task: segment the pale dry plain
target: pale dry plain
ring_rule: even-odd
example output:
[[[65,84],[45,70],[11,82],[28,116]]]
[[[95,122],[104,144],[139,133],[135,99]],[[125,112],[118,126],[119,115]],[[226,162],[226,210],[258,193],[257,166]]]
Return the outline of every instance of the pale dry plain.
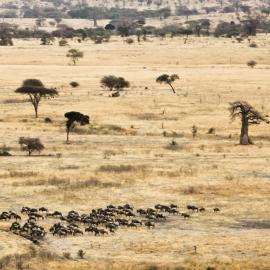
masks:
[[[186,266],[190,269],[205,269],[209,265],[221,269],[270,269],[270,214],[269,209],[270,197],[270,125],[263,124],[251,128],[250,132],[256,144],[252,146],[237,146],[240,123],[230,121],[228,103],[239,99],[246,100],[265,113],[270,113],[269,97],[270,81],[270,36],[263,35],[254,38],[259,48],[249,48],[247,42],[240,44],[229,39],[191,38],[185,45],[182,38],[152,39],[141,44],[127,45],[121,39],[113,38],[108,44],[94,45],[91,40],[81,44],[70,42],[70,47],[82,50],[86,56],[75,66],[68,65],[68,60],[65,56],[68,48],[57,46],[39,46],[40,41],[15,40],[15,47],[0,47],[0,101],[1,105],[0,126],[1,143],[11,147],[12,157],[0,157],[0,211],[13,209],[19,211],[22,206],[38,207],[43,206],[66,213],[73,209],[85,214],[94,207],[104,207],[109,203],[117,204],[130,203],[137,207],[150,207],[157,203],[177,203],[183,213],[188,203],[206,207],[207,211],[202,214],[194,214],[189,221],[174,215],[166,223],[157,225],[156,230],[138,229],[121,229],[110,237],[97,237],[91,236],[60,238],[47,235],[40,249],[62,256],[63,252],[70,252],[73,260],[50,259],[35,257],[25,262],[33,269],[81,269],[102,268],[111,269],[138,268],[148,264],[162,266]],[[13,91],[27,78],[39,78],[48,86],[58,87],[61,95],[53,100],[43,101],[40,107],[40,118],[35,120],[32,106]],[[29,252],[30,243],[6,231],[10,223],[0,222],[0,257],[17,253]],[[131,89],[124,91],[120,98],[110,98],[110,93],[101,89],[99,82],[102,76],[111,74],[124,77],[131,82]],[[64,112],[75,110],[90,115],[91,126],[79,127],[71,135],[71,144],[65,144],[65,123]],[[17,139],[22,136],[40,137],[46,148],[42,156],[29,157],[20,150]],[[177,73],[181,78],[176,83],[177,95],[173,94],[167,86],[157,84],[154,78],[163,73]],[[127,172],[101,170],[104,165],[131,165],[131,170]],[[77,260],[76,253],[80,248],[86,251],[86,260]],[[253,69],[246,67],[247,60],[256,60],[259,64]],[[167,149],[173,137],[178,144],[178,150]],[[198,128],[198,136],[192,140],[191,128],[195,124]],[[70,81],[80,82],[80,87],[72,90],[69,86]],[[215,128],[217,134],[207,135],[208,128]],[[212,207],[220,207],[220,213],[214,215]],[[44,123],[44,117],[50,117],[54,123]],[[193,251],[195,244],[198,248],[196,256]],[[40,224],[48,226],[46,221]]]

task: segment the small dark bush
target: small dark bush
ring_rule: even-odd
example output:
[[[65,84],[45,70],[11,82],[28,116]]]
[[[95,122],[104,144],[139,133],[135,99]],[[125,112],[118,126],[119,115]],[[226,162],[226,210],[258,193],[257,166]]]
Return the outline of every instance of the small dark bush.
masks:
[[[70,252],[64,252],[63,255],[64,258],[67,259],[71,259],[71,255]]]
[[[118,91],[113,93],[112,92],[112,97],[120,97],[120,92]]]
[[[175,150],[180,150],[181,148],[178,144],[173,138],[172,140],[165,148],[165,149],[170,150],[177,151]]]
[[[257,64],[257,62],[253,60],[251,60],[247,62],[247,66],[252,67],[250,68],[254,68]]]
[[[128,45],[129,43],[129,45],[134,43],[134,40],[131,38],[129,38],[125,40]]]
[[[2,145],[0,148],[0,156],[11,156],[10,152],[9,154],[10,148],[5,145]]]
[[[81,249],[79,250],[78,250],[77,254],[80,259],[83,259],[85,255],[85,252]]]
[[[258,47],[256,43],[254,42],[253,42],[248,46],[252,48],[257,48]]]
[[[59,41],[59,46],[63,47],[68,45],[68,42],[64,39],[63,39]]]
[[[71,83],[70,81],[70,86],[74,88],[78,87],[79,85],[79,83],[74,81],[72,81]]]
[[[46,123],[52,123],[53,122],[51,118],[47,117],[44,119],[45,124]]]
[[[208,134],[215,134],[215,128],[211,128],[208,130]]]

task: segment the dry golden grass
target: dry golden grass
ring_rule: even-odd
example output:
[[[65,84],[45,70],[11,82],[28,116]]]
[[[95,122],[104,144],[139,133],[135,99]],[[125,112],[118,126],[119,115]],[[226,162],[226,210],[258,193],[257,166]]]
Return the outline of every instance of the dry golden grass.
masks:
[[[54,253],[55,259],[36,256],[23,262],[33,269],[145,269],[147,265],[155,265],[170,269],[181,266],[191,269],[205,269],[210,266],[220,269],[270,269],[269,205],[270,184],[269,153],[270,144],[269,127],[264,124],[250,128],[250,132],[256,144],[242,147],[238,145],[239,121],[231,123],[228,111],[228,103],[237,99],[244,99],[266,114],[270,112],[269,99],[270,37],[262,35],[254,38],[259,48],[249,48],[247,43],[232,43],[231,39],[191,38],[186,45],[181,38],[159,40],[154,38],[143,44],[126,45],[121,39],[115,38],[107,44],[95,45],[90,41],[80,44],[70,42],[71,46],[84,51],[85,57],[75,66],[69,66],[65,56],[67,48],[52,46],[40,46],[38,41],[27,41],[15,40],[15,47],[0,48],[1,93],[0,98],[1,107],[0,128],[1,142],[11,148],[12,157],[1,157],[0,178],[0,211],[13,209],[18,211],[24,205],[35,207],[45,206],[52,210],[60,210],[66,213],[72,209],[87,213],[92,208],[105,206],[109,204],[131,203],[138,207],[148,207],[158,203],[177,203],[184,212],[187,203],[192,203],[206,207],[208,211],[185,221],[178,217],[171,217],[167,223],[159,225],[153,230],[140,229],[136,230],[124,229],[109,237],[86,236],[61,239],[48,235],[41,248]],[[48,86],[54,86],[60,88],[60,96],[53,100],[41,102],[39,119],[35,119],[32,107],[24,101],[25,97],[16,95],[14,91],[25,78],[39,78]],[[29,243],[7,232],[8,223],[0,222],[0,257],[29,252]],[[122,76],[131,82],[131,89],[124,92],[120,98],[110,98],[108,93],[99,87],[101,76],[110,74]],[[90,115],[92,125],[78,128],[71,135],[71,144],[65,144],[64,112],[75,110]],[[22,136],[40,137],[46,148],[42,156],[29,157],[20,151],[18,140]],[[177,95],[173,95],[166,85],[157,85],[154,78],[163,73],[178,73],[181,79],[176,82]],[[79,249],[86,250],[86,260],[74,260]],[[245,63],[252,58],[259,63],[254,69],[248,68]],[[192,140],[191,128],[195,124],[198,128],[198,136]],[[78,81],[81,86],[73,90],[69,86],[69,81]],[[173,137],[179,147],[172,149],[168,147]],[[72,260],[63,259],[63,252],[70,252]],[[6,269],[13,269],[16,262],[12,259]],[[213,214],[212,207],[220,207],[221,213]],[[209,128],[215,128],[217,134],[207,134]],[[198,255],[193,254],[193,245],[198,246]],[[50,117],[53,123],[45,123],[44,117]]]

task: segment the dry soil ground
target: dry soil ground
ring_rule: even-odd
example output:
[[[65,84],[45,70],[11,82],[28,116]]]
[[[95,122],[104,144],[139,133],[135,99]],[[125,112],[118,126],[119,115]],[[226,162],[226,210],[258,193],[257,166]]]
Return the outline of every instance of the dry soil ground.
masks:
[[[36,257],[26,262],[34,269],[46,269],[47,265],[52,269],[88,269],[112,263],[115,268],[146,264],[187,266],[191,269],[204,269],[208,266],[214,266],[218,269],[270,269],[269,201],[270,187],[270,146],[269,125],[263,124],[251,128],[250,132],[256,144],[252,146],[237,146],[240,122],[230,122],[228,103],[239,99],[247,101],[266,114],[270,112],[268,91],[270,86],[270,38],[264,35],[253,39],[259,48],[250,48],[247,42],[239,44],[229,39],[191,38],[185,45],[182,38],[152,39],[141,44],[128,45],[115,37],[108,44],[94,45],[91,40],[81,44],[71,42],[70,47],[82,50],[86,56],[75,66],[69,65],[66,57],[67,47],[51,46],[40,46],[38,41],[27,41],[15,40],[15,47],[0,47],[0,94],[1,112],[0,131],[1,143],[11,147],[12,157],[1,157],[0,176],[0,211],[13,209],[19,211],[22,206],[38,207],[43,206],[66,213],[72,209],[82,213],[96,207],[103,207],[110,203],[117,204],[130,203],[137,207],[148,207],[158,203],[177,203],[184,212],[188,203],[204,206],[207,210],[204,214],[194,214],[189,221],[174,215],[166,223],[158,225],[155,230],[139,229],[124,229],[109,237],[97,237],[91,236],[59,238],[48,235],[41,248],[60,256],[65,252],[70,252],[73,259],[80,248],[86,251],[86,259],[82,261],[43,259]],[[60,96],[52,100],[44,100],[40,107],[40,117],[35,120],[32,106],[14,91],[25,78],[39,78],[48,86],[59,88]],[[0,222],[0,257],[28,251],[30,244],[7,231],[9,223]],[[131,82],[131,87],[118,98],[111,98],[109,93],[100,88],[99,82],[102,76],[111,74],[124,77]],[[64,112],[76,110],[91,116],[91,126],[77,128],[71,135],[71,144],[65,144],[65,123]],[[17,139],[22,136],[40,137],[46,148],[42,156],[29,157],[20,150]],[[181,79],[175,83],[177,91],[175,96],[166,85],[158,85],[154,78],[163,73],[177,73]],[[254,59],[259,63],[254,69],[246,67],[246,61]],[[191,128],[194,124],[198,127],[198,135],[194,140],[191,135]],[[69,87],[69,81],[78,81],[81,85],[74,90]],[[173,137],[177,143],[177,150],[168,147]],[[119,169],[119,165],[131,165],[125,173]],[[212,207],[220,207],[220,213],[214,215]],[[50,117],[53,123],[44,123],[44,117]],[[215,128],[216,134],[207,134],[209,128]],[[197,255],[193,254],[193,245],[198,247]]]

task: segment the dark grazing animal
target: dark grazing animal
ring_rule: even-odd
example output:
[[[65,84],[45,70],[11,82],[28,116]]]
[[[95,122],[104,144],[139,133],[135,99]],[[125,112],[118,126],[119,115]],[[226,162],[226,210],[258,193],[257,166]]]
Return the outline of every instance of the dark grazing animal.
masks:
[[[199,208],[193,205],[187,205],[187,208],[188,210],[197,211],[198,213],[199,209]]]
[[[181,215],[185,218],[183,219],[190,218],[190,215],[186,213],[182,213]]]
[[[42,207],[38,209],[40,212],[48,212],[48,209],[44,207]]]
[[[150,229],[150,228],[154,228],[155,226],[154,222],[148,221],[147,220],[144,224],[146,227]]]
[[[21,208],[22,217],[17,214],[13,211],[5,211],[0,214],[0,220],[8,221],[12,218],[14,222],[10,226],[9,230],[13,233],[31,241],[35,244],[40,244],[46,235],[46,232],[44,228],[38,225],[39,219],[42,219],[50,217],[59,221],[49,228],[49,231],[52,235],[61,237],[83,235],[84,233],[92,233],[96,236],[101,236],[110,234],[123,227],[132,228],[137,228],[140,226],[144,226],[149,229],[154,228],[160,222],[164,222],[168,219],[172,218],[170,214],[181,215],[185,220],[191,217],[190,213],[180,213],[178,206],[174,204],[163,205],[161,204],[157,204],[152,208],[140,208],[135,210],[133,206],[129,204],[127,204],[116,206],[111,204],[103,208],[99,208],[93,209],[86,214],[81,214],[76,211],[72,210],[65,215],[58,211],[48,212],[48,209],[44,207],[37,208],[32,208],[25,206]],[[187,205],[187,209],[193,211],[201,212],[206,211],[204,207],[199,208],[193,205]],[[20,224],[20,220],[26,217],[27,221],[23,224]],[[218,208],[213,208],[214,213],[221,210]],[[83,229],[79,228],[84,225]]]

